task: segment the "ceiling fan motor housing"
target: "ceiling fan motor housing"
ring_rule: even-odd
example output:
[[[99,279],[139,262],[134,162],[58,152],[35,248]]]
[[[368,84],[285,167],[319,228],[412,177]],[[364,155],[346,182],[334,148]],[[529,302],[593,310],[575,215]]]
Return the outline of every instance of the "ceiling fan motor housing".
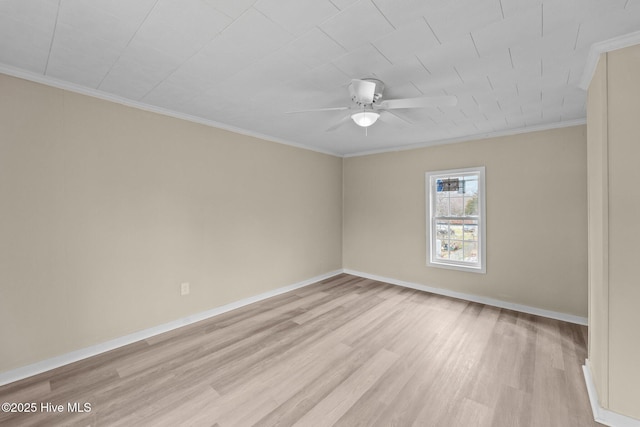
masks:
[[[375,88],[373,98],[373,102],[362,101],[354,89],[352,84],[348,86],[351,96],[352,101],[361,107],[370,106],[374,104],[378,104],[382,99],[383,94],[384,90],[384,83],[378,79],[370,78],[364,78],[363,81],[371,82],[375,84]]]

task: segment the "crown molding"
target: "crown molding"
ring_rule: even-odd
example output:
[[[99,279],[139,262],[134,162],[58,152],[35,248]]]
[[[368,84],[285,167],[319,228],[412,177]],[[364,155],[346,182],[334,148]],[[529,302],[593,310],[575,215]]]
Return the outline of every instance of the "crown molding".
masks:
[[[13,67],[0,63],[0,73],[67,91],[108,101],[154,113],[240,134],[301,149],[342,158],[355,157],[367,155],[409,150],[433,146],[527,133],[538,131],[581,125],[586,123],[586,119],[580,119],[569,121],[507,130],[495,132],[476,134],[451,139],[431,141],[395,147],[349,153],[342,153],[324,150],[244,129],[203,118],[173,111],[141,102],[127,99],[123,97],[95,89],[85,87],[54,78],[29,71]]]
[[[639,44],[640,44],[640,31],[630,33],[600,42],[594,43],[591,47],[589,51],[586,64],[580,82],[578,86],[585,91],[587,90],[593,77],[599,58],[601,54]]]
[[[207,119],[173,111],[141,102],[128,99],[102,91],[70,83],[51,77],[5,65],[0,63],[0,73],[69,91],[113,102],[127,106],[232,132],[268,141],[328,155],[345,158],[415,149],[447,144],[504,136],[582,125],[586,123],[586,119],[581,119],[487,133],[474,134],[456,138],[404,145],[399,147],[377,149],[348,153],[340,153],[321,149],[233,126]],[[578,87],[586,91],[593,77],[600,54],[640,44],[640,30],[593,44],[589,51],[585,67]]]
[[[582,125],[586,124],[586,118],[560,122],[531,126],[527,127],[510,129],[494,132],[475,134],[456,138],[419,143],[390,148],[386,148],[373,150],[369,150],[345,154],[342,157],[346,158],[385,153],[410,150],[435,146],[464,142],[479,140],[498,137],[515,135],[541,131],[557,129]]]
[[[312,147],[260,133],[199,117],[166,109],[105,92],[100,90],[81,86],[51,77],[5,65],[0,63],[0,73],[37,83],[80,94],[120,104],[126,106],[207,126],[228,131],[247,136],[306,150],[338,157],[343,157],[338,153]]]

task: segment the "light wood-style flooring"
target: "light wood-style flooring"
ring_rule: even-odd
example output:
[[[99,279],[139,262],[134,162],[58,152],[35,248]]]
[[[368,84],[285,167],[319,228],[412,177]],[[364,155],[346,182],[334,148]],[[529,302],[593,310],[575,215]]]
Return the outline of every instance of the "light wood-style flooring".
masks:
[[[581,368],[586,356],[586,327],[417,291],[345,274],[170,332],[24,380],[0,388],[0,402],[28,402],[64,404],[65,413],[0,414],[1,426],[234,426],[510,426],[594,426]],[[91,403],[91,412],[68,413],[67,402]]]

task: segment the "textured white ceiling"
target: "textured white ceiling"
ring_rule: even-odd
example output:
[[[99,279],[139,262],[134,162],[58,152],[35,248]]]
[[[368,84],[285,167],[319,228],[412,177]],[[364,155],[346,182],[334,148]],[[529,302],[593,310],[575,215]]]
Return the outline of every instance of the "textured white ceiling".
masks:
[[[578,87],[592,44],[640,30],[640,0],[169,0],[0,0],[0,65],[145,104],[321,151],[343,154],[383,150],[513,130],[574,123],[585,117],[586,93]],[[350,105],[347,86],[352,78],[379,77],[386,85],[385,98],[456,94],[458,106],[396,111],[411,123],[380,121],[365,131],[351,122],[330,133],[324,130],[345,116],[341,111],[286,114],[290,110]]]

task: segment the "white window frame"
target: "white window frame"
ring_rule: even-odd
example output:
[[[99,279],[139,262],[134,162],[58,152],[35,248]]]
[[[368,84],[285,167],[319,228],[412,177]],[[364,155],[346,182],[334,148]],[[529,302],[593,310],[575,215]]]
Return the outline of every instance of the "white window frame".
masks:
[[[477,167],[426,172],[425,176],[426,198],[427,266],[434,267],[486,274],[486,202],[485,179],[485,166]],[[478,217],[456,217],[456,219],[473,219],[478,221],[478,262],[476,263],[454,260],[444,260],[435,258],[437,235],[435,225],[436,219],[434,216],[437,179],[449,177],[453,175],[478,175]]]

